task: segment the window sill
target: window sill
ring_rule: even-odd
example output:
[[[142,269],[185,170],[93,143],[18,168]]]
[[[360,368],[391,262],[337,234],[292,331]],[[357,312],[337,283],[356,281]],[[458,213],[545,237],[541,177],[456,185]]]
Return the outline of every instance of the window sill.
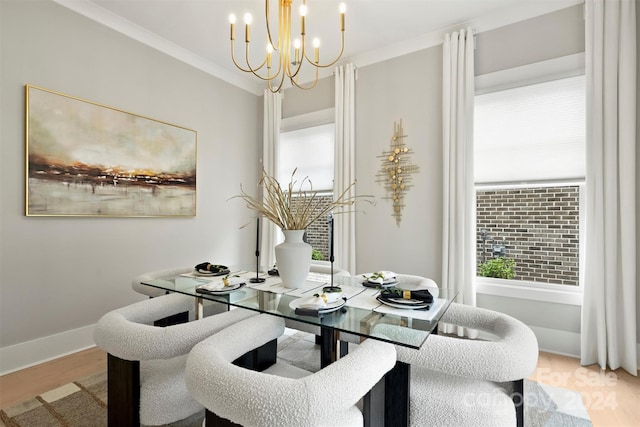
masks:
[[[476,293],[481,294],[541,301],[562,304],[582,306],[583,296],[581,287],[571,287],[569,290],[567,285],[561,285],[543,284],[531,282],[509,280],[493,278],[476,277]]]

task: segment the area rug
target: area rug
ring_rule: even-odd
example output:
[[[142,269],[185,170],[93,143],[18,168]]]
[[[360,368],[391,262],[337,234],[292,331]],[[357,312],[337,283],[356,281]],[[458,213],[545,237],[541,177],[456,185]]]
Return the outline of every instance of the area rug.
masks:
[[[107,425],[107,394],[106,371],[78,380],[42,394],[34,398],[0,411],[0,427],[102,427]],[[574,391],[540,384],[533,381],[525,380],[525,427],[590,427],[591,423],[579,393]],[[319,367],[319,347],[315,344],[314,335],[287,330],[287,334],[280,339],[278,345],[278,356],[281,360],[309,371],[317,371]],[[168,427],[195,427],[201,425],[203,414],[198,414],[188,419],[166,426]]]

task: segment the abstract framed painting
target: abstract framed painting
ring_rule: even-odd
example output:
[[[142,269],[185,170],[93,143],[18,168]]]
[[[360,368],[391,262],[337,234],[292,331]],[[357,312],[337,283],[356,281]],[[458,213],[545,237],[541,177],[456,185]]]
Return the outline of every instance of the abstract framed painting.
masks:
[[[196,215],[196,195],[197,131],[31,85],[26,85],[25,139],[26,143],[26,216],[41,216],[183,217]]]

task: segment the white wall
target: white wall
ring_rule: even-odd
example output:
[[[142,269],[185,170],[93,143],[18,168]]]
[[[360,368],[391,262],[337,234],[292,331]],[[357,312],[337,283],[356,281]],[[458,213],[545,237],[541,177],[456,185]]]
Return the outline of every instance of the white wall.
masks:
[[[397,58],[359,68],[356,86],[356,160],[357,191],[361,194],[374,194],[378,202],[375,208],[366,207],[366,215],[359,214],[357,218],[357,272],[385,269],[428,276],[439,282],[441,276],[442,172],[441,127],[441,112],[442,48],[437,46]],[[476,75],[584,52],[584,21],[580,5],[478,34],[476,38]],[[541,348],[571,355],[579,354],[580,306],[483,294],[478,296],[478,305],[510,314],[529,324],[539,337]],[[414,187],[408,192],[400,226],[396,226],[384,189],[375,179],[381,162],[378,157],[388,147],[394,123],[402,118],[407,142],[415,152],[413,160],[421,169],[414,177]],[[303,97],[292,96],[286,91],[282,109],[289,116],[329,107],[334,98],[326,94]],[[322,87],[327,91],[333,90],[333,78],[328,78]]]
[[[241,182],[248,186],[257,182],[261,149],[262,104],[260,98],[219,80],[49,1],[25,1],[3,0],[0,4],[1,26],[1,65],[0,184],[1,198],[0,217],[0,373],[91,343],[91,326],[103,313],[143,298],[131,290],[130,281],[135,274],[162,268],[193,265],[205,261],[233,264],[253,262],[253,234],[247,229],[237,229],[253,215],[240,200],[226,200],[237,193]],[[25,181],[24,84],[31,84],[193,129],[198,131],[197,217],[192,218],[120,218],[24,217]],[[50,349],[45,338],[60,333],[58,341],[69,341],[59,348]]]
[[[442,70],[441,62],[442,50],[439,46],[359,69],[356,87],[356,172],[358,193],[375,195],[377,200],[375,208],[366,207],[366,214],[359,214],[357,218],[357,270],[361,273],[383,269],[426,276],[439,281],[441,276],[442,206],[442,137],[441,90]],[[414,151],[410,161],[420,169],[412,175],[412,188],[406,190],[400,225],[396,224],[390,201],[382,183],[377,181],[381,166],[381,155],[390,148],[394,127],[401,119],[406,137],[404,142]]]

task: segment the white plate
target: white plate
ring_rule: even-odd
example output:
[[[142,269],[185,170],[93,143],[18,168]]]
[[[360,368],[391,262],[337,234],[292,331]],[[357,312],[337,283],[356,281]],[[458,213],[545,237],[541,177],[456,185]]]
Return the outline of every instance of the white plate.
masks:
[[[200,270],[195,270],[194,268],[193,274],[196,276],[208,277],[221,276],[228,274],[229,273],[228,269],[227,271],[217,272],[218,273],[208,271]]]
[[[379,297],[375,298],[380,302],[391,307],[405,309],[422,309],[430,306],[433,303],[416,304],[412,304],[394,303],[389,301],[385,301],[385,300]]]
[[[382,283],[378,281],[372,280],[369,278],[375,273],[369,273],[363,275],[365,279],[363,282],[364,286],[371,285],[376,286],[387,287],[395,284],[399,282],[398,281],[396,277],[385,278]]]
[[[218,281],[196,287],[199,289],[206,290],[206,293],[209,293],[219,295],[224,295],[239,289],[245,286],[245,280],[240,278],[229,278],[229,285],[222,287],[222,282]]]
[[[327,306],[319,307],[318,305],[317,309],[319,313],[327,313],[335,311],[339,309],[345,305],[346,301],[342,298],[338,300],[325,305]],[[291,301],[289,305],[291,309],[295,310],[295,309],[310,303],[309,309],[316,309],[316,306],[311,306],[312,302],[317,298],[315,297],[303,297]]]

